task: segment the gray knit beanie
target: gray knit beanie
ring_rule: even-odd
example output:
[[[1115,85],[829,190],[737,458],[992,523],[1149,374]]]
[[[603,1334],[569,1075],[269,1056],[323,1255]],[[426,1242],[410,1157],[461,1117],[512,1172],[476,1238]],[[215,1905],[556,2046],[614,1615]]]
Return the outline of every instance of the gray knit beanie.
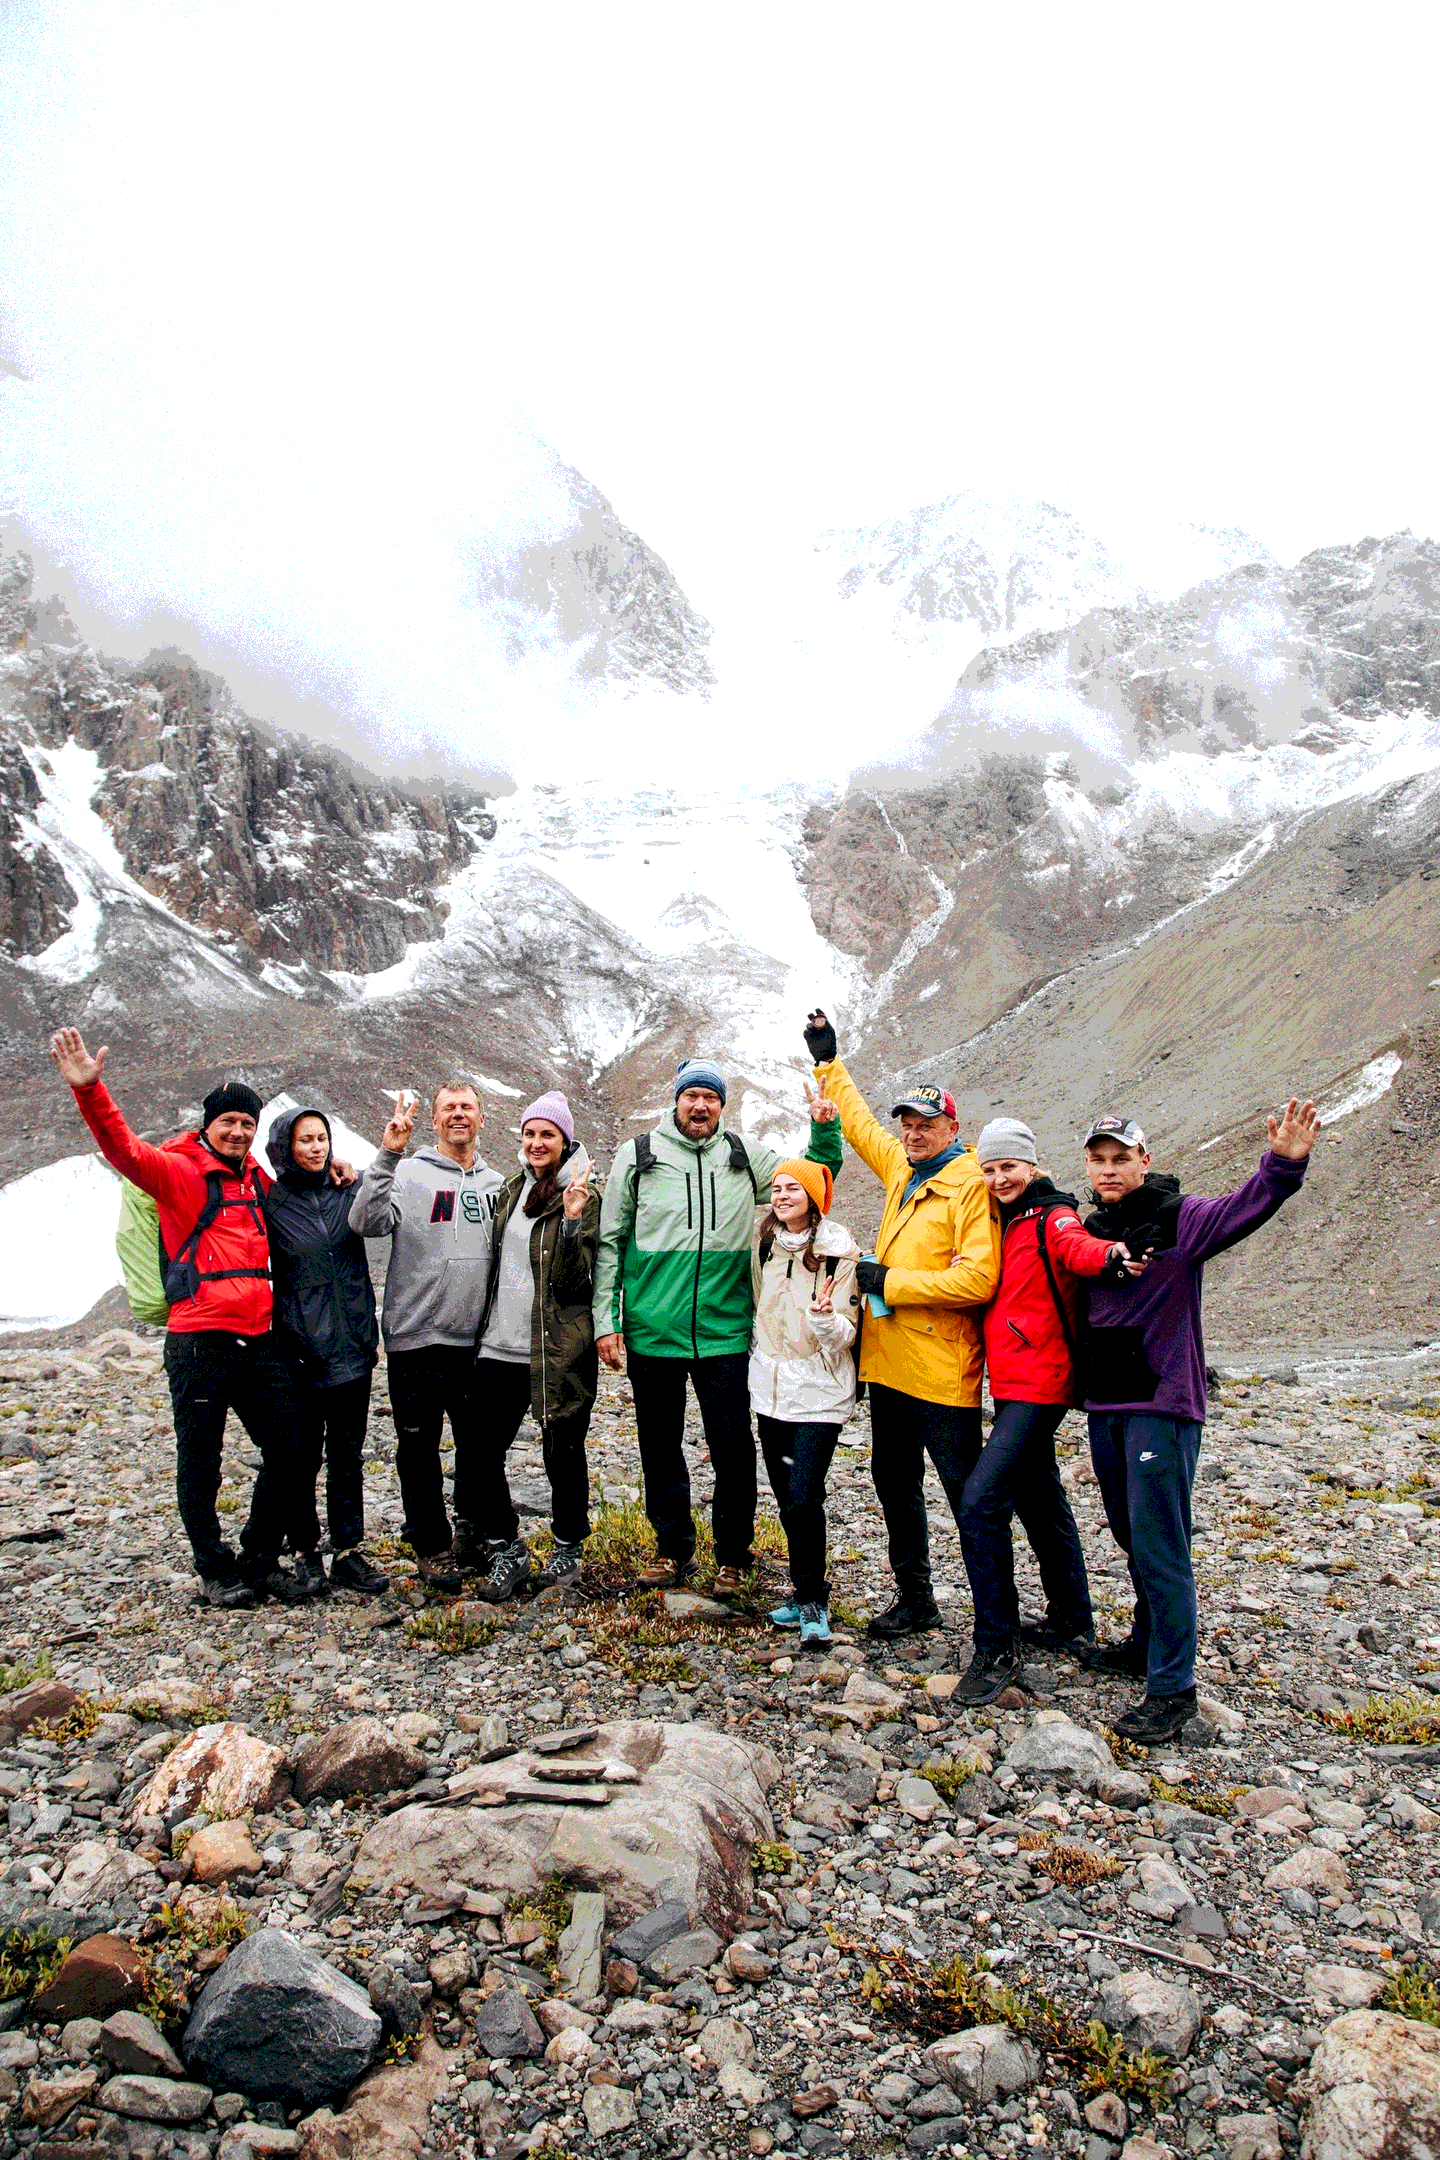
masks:
[[[975,1144],[976,1159],[980,1164],[1005,1159],[1038,1164],[1036,1140],[1032,1130],[1020,1120],[1002,1117],[990,1121],[982,1130]]]

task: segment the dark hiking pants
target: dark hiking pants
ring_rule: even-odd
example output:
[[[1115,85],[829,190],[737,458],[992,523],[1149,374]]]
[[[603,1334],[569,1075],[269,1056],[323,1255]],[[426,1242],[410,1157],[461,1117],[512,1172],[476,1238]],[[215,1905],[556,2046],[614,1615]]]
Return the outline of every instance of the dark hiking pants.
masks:
[[[825,1569],[827,1533],[824,1507],[828,1472],[842,1428],[839,1424],[793,1423],[759,1415],[757,1421],[764,1461],[787,1541],[789,1567],[796,1603],[828,1605],[830,1588]]]
[[[889,1558],[902,1601],[924,1606],[932,1597],[927,1514],[923,1491],[926,1456],[933,1463],[958,1526],[965,1484],[981,1449],[981,1410],[940,1404],[871,1383],[872,1477],[887,1526]]]
[[[1197,1600],[1191,1553],[1191,1496],[1203,1431],[1201,1423],[1137,1413],[1090,1413],[1089,1422],[1091,1455],[1110,1529],[1126,1556],[1136,1598],[1132,1630],[1136,1640],[1148,1649],[1147,1693],[1179,1694],[1193,1688],[1197,1630]]]
[[[975,1650],[995,1654],[1007,1651],[1016,1640],[1020,1619],[1013,1564],[1012,1516],[1018,1513],[1039,1566],[1050,1622],[1068,1636],[1092,1633],[1094,1622],[1080,1536],[1059,1475],[1053,1439],[1066,1413],[1065,1406],[1008,1401],[997,1403],[993,1429],[964,1487],[960,1524],[963,1553],[973,1601]]]
[[[287,1362],[271,1335],[241,1336],[221,1331],[181,1332],[168,1332],[163,1356],[171,1393],[176,1442],[176,1486],[178,1507],[199,1574],[208,1581],[233,1575],[235,1560],[222,1537],[216,1509],[227,1414],[232,1411],[262,1457],[253,1487],[248,1519],[239,1537],[244,1563],[262,1572],[273,1566],[287,1537],[302,1527],[301,1461],[293,1379]]]
[[[686,1381],[694,1387],[713,1472],[712,1520],[716,1567],[751,1567],[757,1491],[755,1444],[750,1422],[747,1351],[694,1359],[651,1356],[627,1350],[627,1369],[634,1399],[646,1511],[657,1538],[658,1555],[683,1567],[693,1558],[695,1544],[689,1476],[683,1449]]]
[[[475,1364],[473,1382],[478,1433],[476,1464],[473,1484],[475,1515],[463,1514],[457,1498],[456,1513],[482,1540],[512,1542],[519,1536],[519,1520],[507,1483],[506,1456],[532,1403],[530,1364],[482,1358]],[[551,1493],[552,1530],[557,1543],[578,1544],[589,1536],[589,1489],[586,1438],[591,1414],[589,1405],[571,1416],[556,1419],[541,1429],[543,1461]]]
[[[388,1355],[388,1379],[397,1440],[397,1471],[404,1511],[402,1535],[419,1557],[431,1557],[449,1550],[453,1536],[445,1502],[440,1447],[444,1419],[449,1417],[454,1445],[454,1504],[457,1517],[469,1521],[477,1504],[474,1488],[478,1442],[473,1376],[475,1361],[472,1347],[431,1346]]]

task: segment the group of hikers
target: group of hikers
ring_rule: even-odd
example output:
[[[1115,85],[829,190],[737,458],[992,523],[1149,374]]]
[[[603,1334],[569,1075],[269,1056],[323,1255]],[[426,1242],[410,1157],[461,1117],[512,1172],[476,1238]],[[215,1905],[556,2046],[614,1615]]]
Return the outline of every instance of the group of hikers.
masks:
[[[602,1362],[629,1377],[654,1559],[637,1577],[646,1589],[681,1586],[695,1569],[695,1526],[683,1439],[688,1381],[713,1469],[714,1596],[740,1598],[751,1580],[758,1483],[753,1419],[787,1543],[792,1595],[769,1616],[809,1651],[830,1643],[825,1483],[842,1430],[868,1389],[873,1483],[885,1520],[896,1595],[865,1631],[882,1642],[938,1629],[923,1485],[928,1456],[957,1522],[973,1603],[973,1655],[955,1699],[982,1706],[1018,1679],[1026,1649],[1049,1649],[1146,1684],[1116,1730],[1141,1745],[1169,1739],[1193,1713],[1197,1621],[1190,1503],[1207,1402],[1200,1314],[1203,1263],[1260,1227],[1301,1184],[1319,1126],[1313,1102],[1289,1101],[1253,1176],[1230,1195],[1202,1199],[1151,1168],[1143,1129],[1125,1115],[1097,1116],[1081,1141],[1092,1211],[1042,1173],[1032,1127],[1002,1116],[965,1143],[951,1092],[929,1084],[907,1089],[882,1125],[845,1068],[827,1015],[807,1016],[809,1145],[796,1157],[725,1127],[726,1074],[706,1057],[680,1063],[672,1112],[617,1151],[602,1195],[564,1094],[544,1092],[522,1112],[518,1166],[505,1176],[478,1153],[486,1113],[474,1082],[457,1076],[433,1093],[430,1142],[411,1150],[418,1104],[403,1092],[362,1177],[334,1156],[330,1121],[320,1108],[287,1110],[270,1124],[268,1177],[250,1152],[264,1105],[253,1088],[232,1079],[205,1098],[199,1128],[155,1148],[132,1135],[76,1029],[58,1030],[51,1052],[107,1162],[153,1199],[169,1314],[165,1356],[174,1412],[178,1503],[207,1601],[223,1606],[313,1599],[335,1586],[381,1595],[390,1579],[364,1552],[363,1468],[372,1372],[383,1332],[406,1539],[423,1585],[497,1601],[578,1578],[590,1529],[586,1437]],[[1103,1507],[1135,1586],[1130,1633],[1097,1644],[1082,1544],[1057,1466],[1055,1437],[1069,1408],[1084,1408]],[[540,1568],[520,1532],[505,1460],[528,1409],[541,1433],[554,1545]],[[262,1458],[238,1552],[224,1543],[216,1511],[228,1411],[234,1411]],[[875,1248],[864,1254],[831,1214],[843,1139],[885,1189]],[[1017,1514],[1034,1552],[1047,1605],[1038,1621],[1021,1620],[1010,1525]],[[390,1242],[379,1331],[365,1240]],[[454,1445],[452,1509],[447,1512],[440,1444],[447,1417]],[[323,1460],[331,1563],[327,1579],[315,1495]],[[982,1428],[982,1382],[987,1369],[995,1419]]]

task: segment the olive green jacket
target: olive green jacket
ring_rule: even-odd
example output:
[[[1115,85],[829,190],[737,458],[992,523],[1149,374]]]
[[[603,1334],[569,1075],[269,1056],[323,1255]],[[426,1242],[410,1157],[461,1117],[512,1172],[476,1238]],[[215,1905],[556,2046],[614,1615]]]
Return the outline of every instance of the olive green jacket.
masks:
[[[601,1204],[598,1192],[590,1193],[576,1231],[569,1228],[563,1215],[563,1188],[534,1220],[529,1244],[536,1294],[532,1308],[531,1359],[531,1409],[540,1428],[592,1408],[598,1386],[598,1363],[591,1309]],[[513,1209],[523,1201],[528,1175],[522,1168],[508,1178],[497,1195],[485,1292],[475,1340],[478,1352],[495,1298],[505,1229]],[[571,1159],[582,1171],[590,1166],[579,1150]]]

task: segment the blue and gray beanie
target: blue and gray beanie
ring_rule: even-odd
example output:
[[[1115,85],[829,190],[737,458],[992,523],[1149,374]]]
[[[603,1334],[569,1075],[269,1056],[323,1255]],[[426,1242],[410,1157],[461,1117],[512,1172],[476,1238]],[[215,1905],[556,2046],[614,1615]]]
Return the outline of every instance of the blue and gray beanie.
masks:
[[[677,1069],[674,1094],[677,1100],[680,1093],[691,1086],[713,1090],[719,1097],[723,1105],[727,1099],[727,1086],[724,1076],[716,1064],[705,1058],[693,1058],[682,1061]]]

